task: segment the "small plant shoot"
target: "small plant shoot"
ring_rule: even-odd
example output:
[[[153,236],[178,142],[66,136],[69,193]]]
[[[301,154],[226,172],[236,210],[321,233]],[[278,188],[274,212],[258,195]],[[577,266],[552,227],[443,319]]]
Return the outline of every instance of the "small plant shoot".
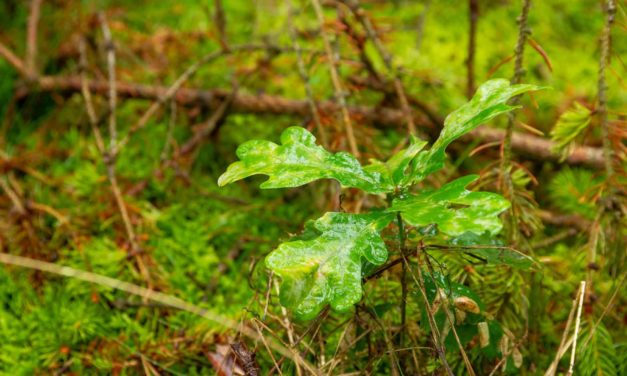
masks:
[[[362,282],[365,277],[364,270],[371,270],[386,263],[389,252],[380,232],[396,221],[398,229],[408,225],[418,228],[434,227],[438,230],[427,234],[441,234],[453,238],[470,235],[494,237],[503,227],[498,215],[509,207],[509,202],[497,193],[468,191],[467,186],[479,178],[475,175],[461,177],[436,189],[414,189],[415,185],[444,166],[446,148],[455,140],[495,117],[518,108],[507,103],[511,98],[526,92],[541,89],[537,86],[524,84],[512,85],[505,79],[495,79],[483,83],[469,102],[447,116],[439,138],[427,149],[427,142],[412,137],[409,146],[383,162],[375,160],[363,167],[352,154],[341,152],[333,154],[316,144],[316,138],[302,127],[291,127],[282,132],[280,145],[265,140],[251,140],[241,145],[237,150],[238,161],[230,165],[218,181],[221,186],[258,174],[270,177],[259,186],[264,189],[297,187],[321,179],[335,179],[345,188],[356,188],[371,194],[385,195],[390,203],[389,207],[374,209],[364,215],[329,211],[310,225],[311,235],[304,239],[285,242],[267,256],[264,264],[281,279],[280,294],[281,303],[300,319],[312,319],[327,305],[337,311],[349,310],[362,299]],[[530,265],[517,257],[501,255],[510,251],[486,246],[482,253],[494,253],[485,258],[493,262],[515,260],[512,266]]]

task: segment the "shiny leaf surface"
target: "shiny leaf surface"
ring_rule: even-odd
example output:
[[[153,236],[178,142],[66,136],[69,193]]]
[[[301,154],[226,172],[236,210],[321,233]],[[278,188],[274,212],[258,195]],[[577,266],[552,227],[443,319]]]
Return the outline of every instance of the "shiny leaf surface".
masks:
[[[540,90],[537,86],[524,84],[510,85],[509,81],[504,79],[495,79],[486,82],[479,87],[470,101],[446,117],[443,128],[438,139],[428,151],[421,152],[413,161],[414,173],[414,181],[421,181],[428,175],[442,168],[445,160],[445,151],[450,143],[484,123],[499,115],[513,110],[520,107],[506,104],[512,97],[533,90]]]
[[[391,192],[397,187],[406,186],[411,180],[412,175],[410,169],[410,165],[412,161],[425,146],[428,143],[411,135],[409,147],[398,152],[387,161],[383,162],[375,159],[371,159],[371,164],[364,168],[367,172],[378,173],[382,178],[383,184],[386,188],[387,192]]]
[[[470,175],[454,180],[437,190],[424,192],[419,194],[394,200],[392,206],[388,211],[401,212],[404,220],[414,226],[425,226],[433,224],[437,224],[439,230],[443,233],[454,236],[469,232],[481,234],[487,231],[491,234],[495,234],[503,227],[498,215],[509,207],[509,202],[498,194],[487,192],[472,192],[465,189],[467,185],[478,179],[477,175]]]
[[[473,255],[477,258],[484,260],[487,264],[498,265],[507,265],[514,268],[523,269],[529,269],[538,263],[533,258],[515,249],[511,248],[505,247],[505,243],[495,238],[487,232],[481,235],[474,233],[468,232],[456,237],[450,239],[450,244],[456,246],[469,247],[463,251]]]
[[[379,233],[394,218],[393,214],[382,212],[367,214],[355,214],[330,212],[314,222],[314,226],[320,235],[310,240],[300,240],[283,243],[266,258],[266,266],[282,279],[280,299],[282,304],[290,309],[299,317],[305,319],[313,318],[327,303],[334,309],[342,312],[350,308],[362,298],[362,259],[377,266],[387,261],[388,254],[385,244]]]
[[[378,172],[364,170],[357,159],[348,153],[340,152],[333,154],[316,144],[314,136],[304,128],[298,127],[290,127],[281,134],[281,146],[267,140],[251,140],[239,146],[237,150],[237,156],[241,160],[230,165],[225,173],[218,179],[218,184],[222,186],[256,174],[268,175],[269,179],[261,184],[260,188],[276,188],[297,187],[319,179],[334,179],[338,181],[345,187],[356,187],[370,193],[383,193],[387,191],[383,183],[382,175]]]

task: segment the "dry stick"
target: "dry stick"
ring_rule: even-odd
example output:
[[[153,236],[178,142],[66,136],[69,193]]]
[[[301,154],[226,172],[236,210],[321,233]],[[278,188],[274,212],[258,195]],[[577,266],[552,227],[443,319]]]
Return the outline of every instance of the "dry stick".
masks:
[[[502,358],[501,359],[492,370],[487,376],[491,376],[495,375],[498,370],[506,361],[509,355],[515,350],[522,345],[522,344],[526,339],[527,334],[525,334],[522,338],[509,349],[506,353],[502,354]]]
[[[616,6],[614,0],[607,0],[605,10],[606,20],[600,42],[601,55],[600,53],[598,80],[598,110],[602,134],[604,161],[604,165],[606,172],[606,178],[607,182],[612,182],[614,171],[612,164],[613,152],[609,132],[608,116],[607,111],[607,97],[606,68],[609,61],[611,45],[611,28],[615,18]],[[599,206],[597,217],[594,222],[593,231],[594,243],[598,238],[598,233],[602,230],[599,224],[605,209],[602,201]],[[596,254],[596,244],[593,244],[591,261],[593,261]],[[588,278],[590,280],[592,271],[589,269]]]
[[[410,274],[416,285],[417,285],[425,303],[428,322],[431,329],[432,338],[437,352],[449,376],[453,376],[453,373],[446,359],[446,350],[433,314],[432,308],[427,296],[420,265],[417,266],[418,277],[416,277],[410,264],[404,254],[402,254],[403,261],[410,272]],[[418,260],[420,256],[418,250]]]
[[[30,11],[27,23],[26,55],[25,60],[25,67],[30,76],[34,78],[38,75],[36,66],[37,50],[37,36],[38,24],[40,16],[40,11],[42,0],[31,0],[30,5]]]
[[[38,260],[4,253],[0,253],[0,263],[51,273],[115,289],[170,307],[197,315],[231,330],[238,330],[244,335],[254,340],[261,340],[260,336],[254,331],[247,327],[238,328],[238,324],[230,319],[185,301],[174,296],[102,275]],[[299,364],[314,374],[319,374],[318,370],[297,354],[270,338],[268,342],[273,350]]]
[[[117,119],[116,115],[117,103],[117,93],[116,84],[117,84],[115,67],[116,65],[116,59],[115,48],[110,29],[106,20],[104,13],[99,13],[99,19],[101,26],[104,39],[108,70],[108,80],[110,84],[109,89],[109,134],[110,140],[109,150],[112,151],[116,149],[117,135]],[[116,158],[112,154],[111,158]]]
[[[115,152],[117,150],[117,116],[116,118],[117,102],[116,75],[115,73],[116,65],[115,49],[110,30],[104,14],[100,12],[99,16],[104,39],[105,46],[107,53],[107,64],[109,84],[109,99],[108,103],[109,127],[109,146],[104,158],[107,171],[114,195],[120,211],[131,247],[132,252],[135,253],[139,250],[134,230],[118,184],[115,172],[115,167],[117,156]],[[138,266],[143,269],[142,273],[149,280],[147,269],[143,265],[143,261],[138,256]]]
[[[294,348],[295,346],[294,329],[289,319],[287,311],[285,307],[281,306],[281,311],[283,318],[283,324],[287,331],[288,339],[290,346],[290,348]],[[278,282],[274,279],[274,285],[277,295],[281,294],[280,293],[279,286]],[[298,364],[295,364],[296,368],[296,372],[298,376],[302,375],[301,369]]]
[[[585,293],[586,285],[586,281],[581,281],[580,292],[580,296],[578,308],[574,336],[573,343],[571,351],[571,356],[569,370],[567,374],[569,376],[573,374],[575,359],[577,340],[579,332],[580,324],[582,309]]]
[[[317,316],[314,320],[308,327],[294,342],[290,347],[292,349],[299,345],[310,332],[312,332],[311,336],[313,340],[318,333],[318,332],[322,324],[322,322],[328,315],[330,311],[330,307],[327,305]],[[271,288],[271,283],[273,278],[273,272],[271,272],[269,279],[267,290],[266,300],[266,304],[264,308],[264,314],[262,317],[266,317]],[[321,353],[322,361],[322,366],[326,365],[325,364],[324,359],[324,355],[325,354]],[[283,356],[278,363],[282,363],[285,359]],[[273,369],[269,372],[272,373]]]
[[[476,45],[477,23],[479,15],[479,4],[478,0],[469,0],[469,33],[468,54],[466,62],[467,70],[467,97],[468,99],[472,98],[475,88],[475,83],[474,79],[475,75],[475,59]]]
[[[24,62],[18,57],[7,47],[4,44],[0,43],[0,54],[13,68],[17,70],[20,75],[24,77],[28,77],[30,73],[26,67]]]
[[[288,11],[287,25],[289,29],[292,45],[296,53],[297,63],[299,74],[304,85],[307,101],[310,108],[311,114],[319,134],[323,146],[328,146],[328,139],[325,131],[322,125],[318,111],[318,109],[314,99],[313,91],[311,87],[309,75],[305,66],[302,56],[302,50],[298,40],[298,38],[293,20],[295,14],[295,10],[293,7],[292,0],[286,0]]]
[[[585,348],[588,344],[598,327],[601,323],[607,312],[609,312],[612,307],[619,292],[623,292],[622,287],[627,277],[627,274],[623,274],[623,276],[617,286],[614,292],[610,298],[604,310],[589,333],[585,341],[582,345],[582,348]]]
[[[215,11],[214,20],[216,27],[220,45],[223,50],[229,50],[228,43],[226,32],[226,18],[223,5],[221,0],[215,0],[214,3],[215,7]]]
[[[175,154],[178,157],[188,154],[193,150],[201,143],[203,139],[212,134],[212,133],[219,123],[224,117],[238,90],[238,87],[235,83],[231,95],[224,99],[224,100],[220,105],[212,114],[207,121],[206,125],[192,136]]]
[[[469,375],[474,376],[476,375],[469,359],[464,349],[458,334],[448,306],[448,302],[444,301],[442,305],[445,315],[454,335],[465,365]],[[434,286],[438,286],[434,276],[435,273],[428,254],[424,252],[424,256],[429,272],[430,278],[432,279]],[[437,293],[437,287],[436,289],[436,295]]]
[[[511,112],[508,116],[508,123],[502,145],[502,154],[500,170],[502,187],[505,197],[511,200],[514,193],[513,182],[510,174],[512,151],[512,138],[515,121],[515,114]],[[528,14],[531,6],[531,0],[523,0],[521,15],[517,19],[519,26],[518,38],[515,50],[515,70],[511,82],[513,84],[519,84],[525,72],[523,66],[524,50],[530,31],[527,25]],[[509,213],[510,229],[509,231],[515,241],[518,237],[517,224],[517,219],[514,213],[514,208],[512,207]],[[510,99],[510,105],[517,105],[520,99],[520,95]]]
[[[150,283],[150,275],[146,266],[141,256],[138,252],[139,248],[126,206],[122,197],[122,194],[118,184],[115,172],[115,156],[110,155],[115,145],[110,142],[110,149],[107,149],[98,126],[98,122],[87,80],[87,63],[85,43],[82,37],[79,42],[81,81],[81,87],[89,120],[96,142],[97,147],[102,157],[107,172],[107,176],[126,231],[127,237],[131,246],[131,252],[135,254],[138,267],[146,282]],[[109,101],[109,116],[115,116],[115,99]],[[109,70],[114,70],[115,66],[108,65]],[[108,124],[115,126],[115,119]],[[108,63],[115,62],[115,58]],[[109,88],[116,86],[110,84]],[[113,97],[118,96],[114,92]]]
[[[87,115],[96,141],[96,145],[102,157],[106,154],[106,150],[100,130],[98,127],[98,119],[94,108],[90,90],[88,85],[87,68],[87,63],[85,42],[82,37],[79,42],[80,63],[79,65],[82,87],[82,94],[84,98]]]
[[[601,51],[599,63],[598,80],[598,107],[597,112],[599,116],[602,134],[603,148],[605,163],[606,177],[609,182],[612,179],[614,174],[612,163],[613,153],[609,135],[607,113],[607,97],[606,68],[610,54],[611,28],[615,18],[616,6],[614,0],[607,0],[605,9],[606,19],[601,40]]]
[[[269,345],[259,325],[256,320],[253,320],[253,322],[261,340],[272,361],[274,365],[273,369],[277,369],[280,375],[282,376],[283,374],[273,354],[271,353]]]
[[[237,113],[307,116],[311,113],[307,101],[265,94],[253,95],[240,93],[234,98],[230,111]],[[543,138],[514,131],[512,135],[512,150],[532,160],[560,162],[560,155],[553,152],[554,143]],[[405,125],[404,113],[394,108],[356,105],[348,107],[350,113],[368,123],[381,128],[385,128]],[[17,87],[16,99],[20,99],[34,92],[50,92],[73,93],[82,91],[82,82],[80,76],[44,76],[39,78],[35,87]],[[216,108],[223,98],[230,96],[231,91],[226,89],[212,89],[204,90],[193,88],[180,88],[172,98],[181,106],[197,105],[207,108]],[[117,82],[118,96],[130,99],[161,100],[170,87],[147,85],[125,82]],[[579,146],[563,162],[572,165],[583,165],[592,168],[603,168],[604,164],[603,152],[599,147]],[[504,130],[483,126],[472,131],[461,139],[466,142],[480,140],[487,142],[497,141],[502,142],[505,132]],[[109,89],[109,82],[101,80],[88,80],[88,87],[95,94],[106,94]],[[339,110],[338,104],[331,101],[320,101],[317,107],[323,112],[331,113]],[[430,120],[416,116],[415,120],[426,126],[433,124]],[[4,54],[0,43],[0,56]],[[19,65],[22,60],[17,59]]]
[[[319,0],[311,0],[313,6],[319,23],[321,36],[323,40],[324,47],[328,60],[328,64],[336,98],[340,106],[342,118],[351,152],[358,158],[360,155],[353,131],[353,128],[345,97],[346,94],[342,85],[337,67],[338,63],[336,56],[333,52],[330,39],[325,29],[325,22],[322,8]]]
[[[416,133],[416,129],[407,98],[401,79],[400,70],[394,63],[392,57],[383,44],[370,20],[361,7],[358,0],[342,0],[348,6],[364,28],[368,37],[372,42],[376,50],[382,59],[386,68],[390,71],[393,76],[395,89],[401,105],[402,110],[405,116],[409,133],[415,135]]]
[[[597,328],[601,323],[606,314],[612,307],[619,292],[623,292],[622,287],[627,275],[623,275],[623,277],[616,288],[609,300],[606,307],[589,332],[585,342],[581,343],[581,348],[586,348]],[[574,336],[571,336],[565,343],[563,339],[564,345],[560,344],[555,360],[545,374],[545,376],[553,376],[556,370],[557,364],[572,344],[574,340]],[[569,318],[569,322],[567,325],[568,328],[576,307],[577,300],[576,297],[573,301],[573,306]]]
[[[363,310],[370,316],[377,326],[381,329],[387,349],[386,353],[389,353],[390,358],[392,365],[392,375],[398,375],[400,369],[400,363],[395,350],[389,337],[388,336],[386,329],[381,322],[374,311],[367,308]]]
[[[133,134],[145,127],[152,116],[168,101],[175,95],[185,82],[191,78],[198,70],[202,66],[216,59],[232,52],[241,51],[252,51],[270,49],[268,45],[253,45],[243,45],[229,48],[229,51],[223,50],[215,51],[206,55],[196,62],[188,67],[162,95],[158,96],[157,100],[146,111],[135,125],[131,127],[127,135],[118,143],[114,153],[115,156],[122,147],[126,145]]]
[[[568,334],[572,321],[574,317],[577,306],[577,296],[581,293],[577,290],[577,295],[573,300],[571,309],[568,316],[562,337],[555,357],[553,361],[545,373],[545,376],[553,376],[557,369],[558,364],[562,356],[566,350]],[[570,344],[567,345],[570,346]]]

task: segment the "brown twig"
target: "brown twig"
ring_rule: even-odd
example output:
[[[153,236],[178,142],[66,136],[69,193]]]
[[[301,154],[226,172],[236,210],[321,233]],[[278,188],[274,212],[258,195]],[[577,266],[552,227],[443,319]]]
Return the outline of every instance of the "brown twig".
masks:
[[[293,20],[295,15],[295,11],[293,7],[292,0],[286,0],[288,11],[287,24],[292,42],[292,45],[296,53],[297,62],[299,74],[303,82],[308,104],[310,108],[312,118],[320,136],[320,139],[323,146],[328,146],[328,138],[321,122],[320,117],[311,86],[309,76],[302,57],[302,49],[298,41],[298,38]]]
[[[365,30],[368,37],[372,42],[377,52],[383,60],[384,64],[393,77],[394,87],[407,123],[408,130],[410,134],[416,134],[416,129],[403,84],[401,80],[400,69],[394,63],[392,57],[383,44],[376,31],[372,23],[360,5],[358,0],[342,0],[351,10],[355,16],[362,25]]]
[[[416,268],[418,273],[418,277],[414,274],[407,258],[403,254],[402,256],[403,260],[420,292],[425,304],[425,308],[428,319],[428,323],[430,327],[432,337],[436,351],[448,375],[453,376],[453,373],[446,358],[446,350],[444,344],[444,340],[441,335],[433,314],[433,310],[426,293],[422,271],[420,265]]]
[[[477,23],[479,15],[479,4],[478,0],[469,0],[469,34],[468,53],[466,61],[467,73],[467,89],[466,94],[468,99],[472,98],[475,90],[475,57],[476,45]]]
[[[234,113],[275,114],[302,116],[310,115],[310,108],[307,100],[298,100],[266,94],[254,95],[239,93],[234,98],[230,111]],[[553,142],[542,138],[513,131],[511,142],[512,150],[532,160],[561,162],[561,155],[553,152]],[[393,126],[402,126],[405,122],[403,112],[393,108],[357,105],[347,107],[352,117],[359,118],[365,123],[372,124],[382,128]],[[42,76],[38,81],[36,87],[19,87],[15,97],[19,99],[35,92],[54,92],[71,94],[83,90],[80,76]],[[182,88],[170,97],[180,105],[187,106],[195,105],[215,109],[230,94],[231,90],[219,89],[205,90],[190,88]],[[159,100],[165,96],[169,88],[162,86],[154,86],[123,82],[117,82],[118,97],[130,99]],[[583,165],[593,168],[604,167],[603,151],[599,148],[579,146],[562,162],[573,165]],[[467,141],[482,140],[486,142],[503,141],[505,131],[485,126],[477,128],[460,139]],[[101,80],[89,80],[87,84],[90,91],[95,94],[106,95],[109,89],[109,82]],[[339,110],[338,104],[331,101],[322,101],[317,104],[320,111],[324,113],[332,113]],[[428,128],[433,124],[430,119],[414,113],[416,123]]]
[[[223,50],[215,51],[206,55],[202,58],[188,67],[175,81],[175,82],[156,98],[157,99],[146,111],[134,126],[132,126],[127,134],[118,144],[113,154],[116,155],[128,142],[133,134],[146,126],[151,117],[181,89],[182,85],[187,81],[197,72],[199,68],[218,58],[234,52],[264,50],[273,50],[272,46],[264,45],[258,45],[253,44],[249,45],[243,45],[231,47],[227,50]]]
[[[37,34],[40,15],[40,11],[42,0],[31,0],[30,5],[30,10],[27,25],[26,53],[25,66],[27,71],[31,77],[36,77],[38,74],[38,70],[36,65],[37,53]]]
[[[465,351],[455,327],[455,323],[453,320],[453,316],[450,311],[448,302],[444,302],[442,305],[443,310],[454,336],[469,376],[474,376],[476,375],[471,363],[466,352]],[[429,275],[432,281],[436,287],[436,295],[438,292],[437,283],[435,279],[435,272],[428,255],[426,252],[423,252],[426,263],[429,271]]]
[[[215,0],[214,3],[215,9],[214,20],[219,40],[220,45],[223,50],[228,51],[229,49],[228,41],[226,31],[226,16],[224,10],[223,3],[222,5],[222,0]]]
[[[515,113],[511,112],[508,115],[508,121],[501,149],[502,154],[501,159],[499,184],[505,197],[514,203],[514,188],[511,173],[512,145],[512,139],[515,122]],[[511,84],[519,84],[525,72],[523,65],[524,51],[527,39],[531,32],[527,25],[528,16],[531,5],[531,0],[523,0],[521,14],[517,19],[519,26],[518,37],[514,53],[515,59],[515,69],[514,74],[511,80]],[[515,213],[516,209],[513,204],[509,211],[508,219],[510,224],[509,231],[512,240],[516,242],[519,234],[518,227],[518,219]],[[513,97],[510,101],[510,105],[517,105],[520,99],[520,95]]]
[[[115,158],[112,154],[116,144],[111,139],[108,150],[98,126],[99,122],[95,110],[87,78],[87,63],[86,50],[84,40],[79,40],[81,79],[81,89],[85,102],[86,111],[95,140],[107,171],[107,175],[116,204],[120,213],[131,249],[129,253],[134,255],[137,261],[137,265],[146,282],[150,283],[150,275],[139,251],[140,250],[130,218],[118,184],[115,169]],[[115,88],[116,84],[109,83],[109,114],[110,136],[116,133],[116,119],[110,119],[115,116],[115,111],[117,91],[111,93],[111,87]],[[111,32],[104,32],[108,27],[104,18],[100,18],[107,45],[114,43],[110,40]],[[108,59],[108,71],[115,70],[115,57]],[[114,73],[109,73],[109,79],[115,78]]]
[[[605,161],[604,165],[606,172],[606,177],[608,181],[613,178],[614,172],[612,164],[613,152],[608,128],[609,128],[607,116],[607,95],[606,72],[606,67],[609,60],[611,44],[611,28],[615,18],[616,6],[614,0],[607,0],[604,11],[606,19],[601,39],[601,51],[599,63],[598,80],[598,104],[597,113],[599,117],[602,135],[604,159]]]
[[[341,81],[337,67],[338,64],[337,57],[332,48],[330,38],[325,29],[325,22],[322,7],[319,0],[311,0],[321,31],[320,33],[323,40],[324,48],[327,56],[329,69],[332,82],[334,89],[336,100],[338,101],[341,112],[341,116],[345,130],[351,153],[357,157],[361,156],[360,155],[355,138],[351,119],[346,102],[346,93]]]
[[[574,373],[575,358],[577,346],[577,340],[578,338],[581,319],[582,309],[584,298],[586,291],[586,281],[581,281],[579,292],[579,300],[576,319],[575,328],[572,347],[570,363],[569,364],[569,369],[566,376],[570,376]]]
[[[4,58],[10,65],[14,67],[22,77],[28,77],[30,74],[24,62],[18,57],[6,46],[0,42],[0,56]]]
[[[109,136],[110,140],[109,151],[112,151],[116,149],[117,137],[117,118],[116,114],[117,104],[117,91],[116,86],[117,82],[116,75],[116,58],[115,47],[109,27],[104,13],[99,13],[99,19],[103,35],[106,53],[109,88]],[[115,159],[115,155],[110,155],[110,157]]]

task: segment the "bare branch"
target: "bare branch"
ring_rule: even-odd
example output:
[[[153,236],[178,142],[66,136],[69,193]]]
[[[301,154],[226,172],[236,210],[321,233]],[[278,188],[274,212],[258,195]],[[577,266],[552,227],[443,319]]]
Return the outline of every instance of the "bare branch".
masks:
[[[346,96],[345,90],[340,80],[339,73],[337,69],[337,60],[336,55],[332,49],[330,38],[325,30],[325,22],[322,7],[319,0],[311,0],[321,29],[321,34],[327,56],[330,73],[335,93],[336,98],[340,106],[342,118],[351,152],[358,158],[360,154],[355,139],[351,118],[346,103],[345,94]]]
[[[302,55],[302,50],[299,43],[295,27],[293,20],[295,11],[293,7],[292,0],[285,0],[288,7],[288,15],[287,22],[293,47],[295,49],[299,74],[304,84],[307,97],[307,101],[311,110],[311,114],[319,134],[323,146],[328,146],[328,141],[326,133],[322,125],[309,79],[309,75],[305,66]]]
[[[30,5],[30,11],[27,24],[26,56],[25,61],[26,65],[26,69],[31,77],[34,77],[38,75],[38,70],[36,66],[37,50],[37,38],[38,24],[40,16],[40,11],[42,0],[31,0]]]
[[[613,153],[609,135],[607,113],[607,98],[606,69],[610,54],[611,32],[611,28],[615,18],[616,6],[614,0],[607,0],[605,8],[606,21],[603,29],[603,33],[601,39],[601,53],[599,62],[598,93],[598,107],[597,111],[600,121],[602,136],[606,175],[608,180],[611,180],[614,174],[612,163]]]
[[[394,63],[392,57],[381,41],[371,22],[360,5],[358,0],[342,0],[349,7],[366,31],[368,37],[373,43],[377,52],[381,57],[387,69],[392,73],[393,77],[394,87],[406,119],[408,130],[410,134],[416,134],[416,128],[413,119],[403,84],[402,83],[400,75],[400,70]]]
[[[24,62],[11,51],[8,47],[1,43],[0,44],[0,56],[6,60],[22,77],[29,77],[29,72]]]
[[[309,115],[311,111],[307,100],[296,100],[278,96],[264,94],[254,95],[239,93],[234,97],[230,110],[235,113],[276,114],[303,116]],[[512,150],[531,160],[561,162],[561,156],[553,151],[553,142],[536,136],[513,132],[511,142]],[[362,106],[347,107],[352,117],[361,119],[364,123],[373,124],[382,128],[405,125],[404,113],[394,108]],[[15,98],[22,98],[34,92],[58,92],[71,94],[82,90],[81,78],[77,76],[43,76],[38,81],[36,87],[19,87]],[[197,105],[213,109],[218,107],[231,91],[222,89],[205,90],[190,88],[182,88],[169,96],[180,105]],[[160,100],[168,94],[169,87],[144,85],[133,83],[117,82],[117,92],[120,97],[132,99]],[[602,149],[580,145],[563,162],[573,165],[583,165],[593,168],[604,166]],[[502,141],[506,132],[502,130],[484,126],[473,130],[461,140],[470,141],[481,140],[485,142]],[[105,95],[109,90],[108,81],[92,80],[87,82],[90,92]],[[324,101],[317,104],[321,113],[333,113],[339,110],[337,102]],[[429,117],[414,113],[414,121],[424,127],[432,127],[433,123]],[[122,140],[118,145],[123,144]]]

